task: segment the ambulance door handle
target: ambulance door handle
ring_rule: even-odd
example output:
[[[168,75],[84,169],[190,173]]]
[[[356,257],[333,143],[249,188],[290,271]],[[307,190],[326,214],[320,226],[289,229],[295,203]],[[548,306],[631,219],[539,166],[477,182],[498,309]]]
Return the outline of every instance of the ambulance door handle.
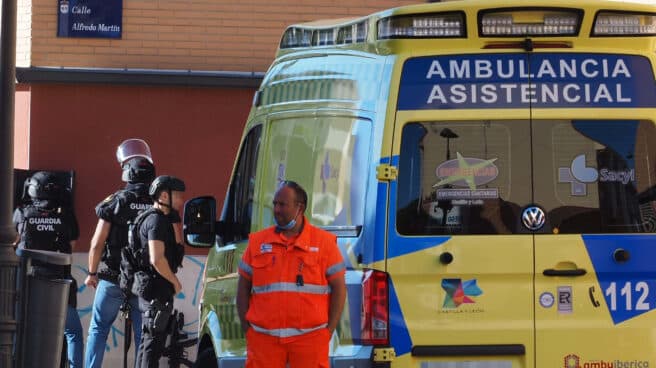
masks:
[[[551,269],[546,269],[543,271],[543,275],[546,276],[562,276],[573,277],[582,276],[586,274],[588,272],[584,269],[578,268],[576,269],[561,270]]]
[[[445,265],[446,265],[450,264],[453,260],[454,257],[453,256],[450,252],[443,252],[439,257],[439,262]]]

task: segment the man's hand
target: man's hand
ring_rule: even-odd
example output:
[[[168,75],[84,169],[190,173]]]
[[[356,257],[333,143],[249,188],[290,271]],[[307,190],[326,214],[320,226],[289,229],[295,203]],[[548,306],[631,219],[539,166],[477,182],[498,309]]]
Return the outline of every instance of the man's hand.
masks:
[[[85,284],[86,285],[90,287],[97,288],[98,282],[99,280],[97,275],[88,275],[85,280],[84,282]]]
[[[179,280],[176,277],[174,287],[175,293],[176,295],[181,292],[182,288],[182,286]]]
[[[16,235],[14,242],[12,244],[14,248],[15,249],[16,249],[20,241],[20,233],[17,232]]]

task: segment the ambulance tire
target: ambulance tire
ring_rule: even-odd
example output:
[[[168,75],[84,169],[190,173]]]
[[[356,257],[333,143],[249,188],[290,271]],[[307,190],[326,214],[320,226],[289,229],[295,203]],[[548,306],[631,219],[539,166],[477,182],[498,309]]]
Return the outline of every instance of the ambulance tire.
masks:
[[[195,368],[218,368],[218,363],[214,351],[212,347],[208,347],[201,351],[198,356],[193,366]]]

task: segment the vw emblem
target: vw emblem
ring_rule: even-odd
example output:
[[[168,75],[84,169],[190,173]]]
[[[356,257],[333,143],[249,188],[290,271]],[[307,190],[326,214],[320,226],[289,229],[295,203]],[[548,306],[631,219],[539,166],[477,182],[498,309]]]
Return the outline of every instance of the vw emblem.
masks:
[[[545,215],[544,211],[540,208],[536,206],[528,206],[522,213],[522,222],[524,226],[528,229],[532,231],[536,231],[540,229],[544,226],[545,222]]]

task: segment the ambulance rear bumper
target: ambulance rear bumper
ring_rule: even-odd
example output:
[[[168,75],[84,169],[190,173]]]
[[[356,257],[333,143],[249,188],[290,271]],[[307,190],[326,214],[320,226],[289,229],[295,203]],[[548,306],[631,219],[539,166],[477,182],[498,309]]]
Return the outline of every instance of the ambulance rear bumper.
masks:
[[[369,346],[362,346],[354,355],[348,356],[330,356],[330,368],[373,368],[371,356],[373,347]],[[222,357],[218,362],[218,368],[241,368],[245,366],[245,357]]]

